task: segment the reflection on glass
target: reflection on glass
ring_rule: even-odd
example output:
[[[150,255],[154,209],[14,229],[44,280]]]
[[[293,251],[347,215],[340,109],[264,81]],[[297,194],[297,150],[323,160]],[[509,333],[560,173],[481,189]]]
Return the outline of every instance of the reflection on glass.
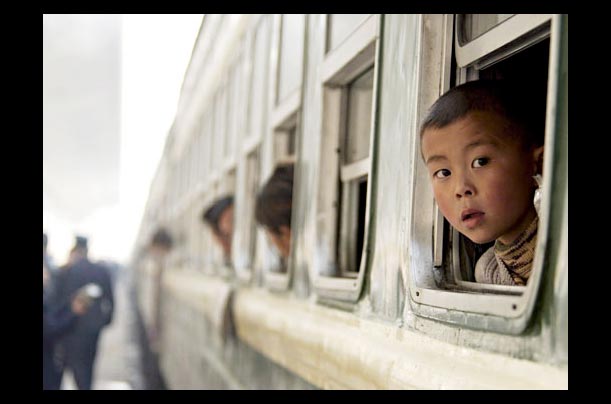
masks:
[[[265,18],[263,19],[256,31],[256,36],[254,46],[252,79],[251,83],[250,104],[249,102],[250,112],[248,118],[248,128],[251,135],[257,135],[262,130],[263,106],[265,83],[266,78],[267,56],[268,31]]]
[[[515,14],[464,14],[459,16],[458,22],[460,27],[459,31],[461,35],[460,41],[461,45],[465,44],[480,36],[514,15]]]
[[[303,53],[305,22],[305,16],[302,14],[282,14],[280,54],[280,69],[278,91],[278,102],[282,101],[294,90],[299,87],[301,81],[303,60]]]
[[[373,73],[372,67],[354,81],[348,85],[348,103],[346,149],[345,155],[346,163],[353,163],[367,157],[369,153],[370,132],[372,107]]]

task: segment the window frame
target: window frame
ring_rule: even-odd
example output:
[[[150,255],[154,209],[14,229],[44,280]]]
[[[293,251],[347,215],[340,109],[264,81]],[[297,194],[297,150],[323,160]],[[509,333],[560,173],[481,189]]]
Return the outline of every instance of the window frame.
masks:
[[[270,87],[273,97],[267,134],[270,136],[270,173],[266,177],[267,179],[279,164],[290,163],[296,164],[301,127],[301,114],[303,83],[305,68],[305,61],[307,26],[307,16],[303,15],[304,20],[302,37],[301,76],[298,81],[299,85],[290,91],[282,98],[280,93],[282,65],[282,45],[284,21],[282,14],[276,14],[273,21],[271,63],[272,71]],[[282,272],[277,270],[280,264],[281,259],[274,250],[268,237],[262,237],[265,248],[263,253],[265,257],[263,268],[263,281],[269,290],[278,291],[285,291],[289,289],[294,270],[294,256],[295,240],[298,235],[298,231],[292,231],[291,238],[290,254],[285,263],[286,271]],[[294,129],[294,149],[292,155],[288,149],[290,132]],[[295,223],[295,212],[292,210],[291,221]],[[259,227],[260,231],[264,235],[264,230]],[[293,193],[297,188],[293,186]],[[293,201],[297,197],[293,195]],[[285,135],[287,139],[282,139]]]
[[[413,172],[417,173],[411,188],[414,195],[410,241],[411,250],[421,250],[413,255],[420,255],[423,251],[415,245],[426,236],[419,235],[426,226],[427,220],[431,225],[430,258],[411,259],[407,275],[409,286],[409,303],[416,314],[425,317],[471,328],[510,334],[518,334],[523,332],[532,316],[542,275],[547,243],[550,211],[549,200],[551,194],[550,187],[555,174],[552,170],[555,129],[553,125],[556,97],[554,84],[557,80],[553,63],[559,46],[558,15],[535,19],[539,25],[531,25],[534,20],[516,15],[504,21],[470,42],[479,42],[480,53],[478,58],[473,58],[473,48],[467,52],[468,56],[457,62],[456,85],[477,77],[472,71],[478,71],[507,56],[514,55],[545,38],[550,38],[550,55],[548,69],[548,85],[546,115],[544,165],[544,183],[542,187],[542,201],[539,219],[539,231],[532,273],[527,286],[490,285],[456,279],[459,268],[458,232],[453,229],[449,239],[452,245],[451,252],[444,244],[444,220],[433,198],[431,219],[422,217],[426,210],[421,207],[427,197],[419,197],[420,188],[427,179],[427,174],[420,157],[419,136],[414,136]],[[451,58],[459,54],[458,32],[460,28],[452,15],[443,15],[444,30],[442,64],[440,78],[440,95],[449,89]],[[443,276],[444,266],[448,266],[456,284],[456,288],[442,288],[437,286]],[[524,21],[524,27],[517,29],[512,36],[506,34],[507,27],[515,27],[516,22]],[[487,37],[502,49],[493,49],[482,43]],[[418,129],[426,111],[423,107],[419,114]],[[499,42],[497,30],[507,36],[505,41]],[[428,46],[426,37],[422,39],[423,46]],[[454,42],[456,54],[451,50]],[[461,66],[466,59],[470,62]],[[456,34],[455,41],[450,39]]]
[[[317,186],[318,198],[315,229],[316,236],[316,255],[322,258],[315,260],[310,272],[313,287],[318,300],[355,303],[361,295],[366,271],[371,254],[370,245],[372,190],[372,183],[371,179],[376,152],[375,142],[377,123],[380,47],[382,20],[380,15],[372,14],[361,22],[351,34],[336,47],[327,52],[329,18],[325,19],[324,30],[325,46],[319,84],[322,88],[322,139],[319,166],[321,172],[325,172],[325,176],[320,178]],[[367,181],[363,242],[359,269],[351,274],[341,271],[339,261],[338,240],[342,224],[339,220],[338,203],[340,178],[348,179],[355,175],[362,175],[366,168]],[[373,67],[372,108],[369,135],[369,157],[351,167],[346,165],[342,173],[343,160],[339,154],[340,142],[345,139],[343,134],[346,118],[346,98],[347,85]]]
[[[249,230],[241,227],[235,227],[233,243],[237,248],[232,248],[232,259],[236,273],[239,282],[246,285],[253,281],[261,260],[260,235],[254,219],[254,208],[257,194],[246,191],[252,186],[258,189],[260,185],[263,166],[263,143],[268,112],[267,104],[270,97],[268,93],[269,79],[269,42],[271,38],[269,15],[259,15],[251,21],[244,40],[243,63],[241,70],[241,89],[247,92],[242,110],[245,117],[239,130],[236,148],[240,167],[238,171],[238,186],[235,196],[235,211],[236,217],[246,215],[253,217]],[[262,72],[263,82],[261,87],[262,92],[258,99],[253,93],[255,89],[254,76],[258,70]],[[256,155],[257,173],[256,178],[250,178],[247,172],[249,158]],[[253,101],[262,100],[259,110],[261,117],[254,119]],[[259,36],[264,35],[261,46],[265,53],[256,57]],[[244,251],[237,250],[254,244],[254,251],[251,256],[250,246]],[[248,184],[251,179],[256,184]],[[245,240],[236,240],[241,236]],[[253,123],[258,123],[257,128]],[[248,255],[245,260],[244,254]]]

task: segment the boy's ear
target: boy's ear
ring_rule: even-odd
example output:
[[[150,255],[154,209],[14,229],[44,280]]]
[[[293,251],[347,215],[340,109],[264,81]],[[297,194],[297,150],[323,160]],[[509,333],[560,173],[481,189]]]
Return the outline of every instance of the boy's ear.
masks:
[[[538,174],[542,175],[543,173],[543,162],[544,146],[536,147],[533,151],[533,163],[534,175]]]

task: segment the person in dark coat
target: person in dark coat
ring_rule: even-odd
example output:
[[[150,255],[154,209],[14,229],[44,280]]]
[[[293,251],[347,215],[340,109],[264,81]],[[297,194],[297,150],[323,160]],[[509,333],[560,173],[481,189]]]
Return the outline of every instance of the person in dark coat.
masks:
[[[88,251],[86,238],[77,235],[76,242],[71,254],[72,258],[71,263],[62,270],[57,279],[56,292],[60,305],[72,299],[81,289],[94,287],[95,294],[93,301],[87,312],[77,319],[71,331],[64,335],[59,343],[65,366],[72,371],[78,390],[90,390],[92,385],[94,365],[100,333],[103,328],[111,323],[114,309],[114,301],[111,278],[109,272],[104,266],[91,262],[87,256]]]
[[[43,390],[57,390],[60,388],[62,375],[62,366],[55,354],[55,348],[58,338],[70,331],[75,324],[78,317],[84,314],[88,307],[89,303],[79,295],[75,296],[70,305],[66,304],[56,307],[51,303],[49,297],[45,292],[45,286],[43,282]]]

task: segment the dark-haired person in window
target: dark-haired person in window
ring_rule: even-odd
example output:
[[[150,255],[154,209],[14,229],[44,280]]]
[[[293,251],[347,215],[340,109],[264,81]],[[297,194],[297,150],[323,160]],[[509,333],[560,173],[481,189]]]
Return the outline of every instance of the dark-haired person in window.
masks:
[[[154,234],[149,245],[149,253],[151,259],[146,261],[152,278],[152,289],[151,300],[153,304],[150,325],[146,329],[149,345],[152,352],[158,353],[159,349],[161,331],[161,318],[163,299],[161,287],[164,274],[166,256],[170,253],[173,245],[173,239],[168,231],[164,228],[160,226]]]
[[[285,264],[290,252],[291,234],[291,214],[292,202],[293,174],[294,168],[293,164],[287,164],[278,166],[261,190],[257,197],[255,209],[255,217],[258,224],[264,227],[265,231],[269,238],[278,250]]]
[[[233,196],[226,196],[217,200],[208,207],[205,210],[202,216],[203,221],[211,227],[215,241],[222,247],[225,262],[228,264],[231,258],[231,240],[233,232],[233,216],[234,200]]]
[[[476,243],[496,242],[478,260],[475,270],[476,282],[509,285],[526,285],[530,276],[537,238],[538,216],[533,200],[538,184],[535,177],[541,174],[543,152],[544,112],[539,111],[527,91],[516,83],[501,81],[472,81],[451,89],[434,103],[422,125],[420,133],[422,155],[428,170],[435,198],[443,215],[458,231]]]

